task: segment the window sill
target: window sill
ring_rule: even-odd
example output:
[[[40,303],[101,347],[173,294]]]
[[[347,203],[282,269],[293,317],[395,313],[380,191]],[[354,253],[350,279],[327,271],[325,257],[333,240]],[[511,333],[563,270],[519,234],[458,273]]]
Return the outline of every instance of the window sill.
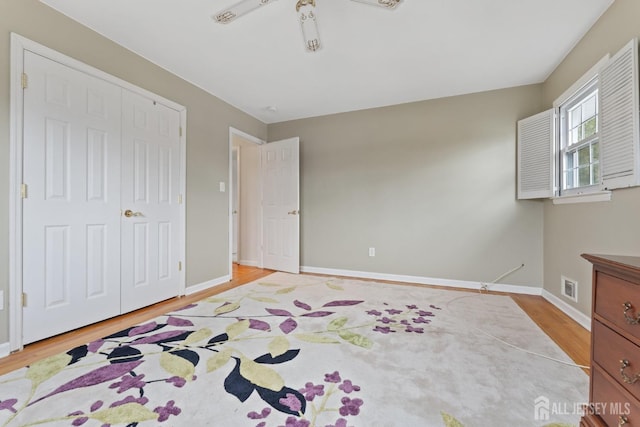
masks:
[[[599,191],[597,192],[586,193],[580,194],[570,195],[552,198],[553,203],[554,205],[565,204],[586,203],[610,201],[612,196],[612,191]]]

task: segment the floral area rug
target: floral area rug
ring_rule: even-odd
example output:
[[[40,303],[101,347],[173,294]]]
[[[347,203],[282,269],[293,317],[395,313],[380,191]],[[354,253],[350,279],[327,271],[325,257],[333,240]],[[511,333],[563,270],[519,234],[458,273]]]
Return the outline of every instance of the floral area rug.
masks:
[[[303,275],[276,274],[77,348],[0,377],[0,426],[195,426],[248,427],[505,426],[544,426],[551,422],[577,424],[580,416],[569,410],[540,412],[539,399],[566,409],[588,400],[588,378],[580,369],[563,363],[570,360],[509,297]]]

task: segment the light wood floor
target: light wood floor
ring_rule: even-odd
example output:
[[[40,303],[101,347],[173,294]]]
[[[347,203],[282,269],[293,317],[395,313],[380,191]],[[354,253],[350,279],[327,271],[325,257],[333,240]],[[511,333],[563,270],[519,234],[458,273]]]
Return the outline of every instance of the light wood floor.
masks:
[[[259,279],[274,272],[270,270],[234,265],[232,281],[214,288],[187,296],[168,300],[140,310],[28,345],[21,351],[0,359],[0,375],[21,368],[37,361],[114,333],[131,326],[145,322],[165,313],[178,309],[202,299]],[[590,333],[543,298],[539,296],[531,296],[507,294],[526,312],[541,329],[579,365],[589,365],[590,351]]]

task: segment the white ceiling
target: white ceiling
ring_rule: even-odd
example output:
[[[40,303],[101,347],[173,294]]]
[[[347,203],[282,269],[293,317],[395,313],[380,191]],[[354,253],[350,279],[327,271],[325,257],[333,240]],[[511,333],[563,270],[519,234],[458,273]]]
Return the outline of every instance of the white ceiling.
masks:
[[[41,0],[41,1],[260,120],[269,123],[542,82],[554,69],[614,0],[405,0],[393,11],[348,0],[316,0],[317,21],[323,48],[315,53],[305,52],[295,10],[296,0],[277,0],[227,25],[216,24],[210,16],[233,4],[238,0]]]

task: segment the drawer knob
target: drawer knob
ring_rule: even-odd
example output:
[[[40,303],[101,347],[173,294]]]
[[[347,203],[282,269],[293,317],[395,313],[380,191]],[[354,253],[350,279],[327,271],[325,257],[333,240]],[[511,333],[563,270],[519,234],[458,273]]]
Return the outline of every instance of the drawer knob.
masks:
[[[626,416],[620,415],[618,421],[618,427],[621,427],[628,423],[628,418]]]
[[[635,384],[639,379],[640,381],[640,374],[636,374],[631,376],[625,373],[624,370],[630,366],[630,362],[625,359],[620,361],[620,373],[622,378],[625,383],[630,384]]]
[[[636,325],[640,324],[640,315],[635,317],[632,317],[629,312],[633,309],[633,305],[629,302],[625,302],[623,305],[624,309],[624,317],[627,323],[631,325]]]

